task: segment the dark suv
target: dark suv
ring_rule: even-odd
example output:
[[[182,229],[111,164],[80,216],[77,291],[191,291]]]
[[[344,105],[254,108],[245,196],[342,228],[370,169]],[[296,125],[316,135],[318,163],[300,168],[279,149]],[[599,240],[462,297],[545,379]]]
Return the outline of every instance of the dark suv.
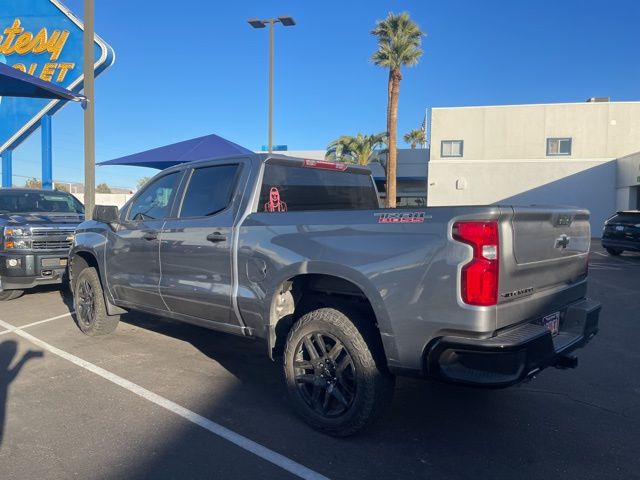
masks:
[[[602,239],[602,245],[610,255],[618,256],[625,251],[633,251],[640,252],[640,210],[631,210],[629,211],[620,211],[605,221]]]
[[[21,296],[24,290],[40,285],[61,283],[66,273],[68,254],[77,225],[84,220],[84,207],[74,196],[64,192],[29,189],[0,189],[0,301],[12,300]]]

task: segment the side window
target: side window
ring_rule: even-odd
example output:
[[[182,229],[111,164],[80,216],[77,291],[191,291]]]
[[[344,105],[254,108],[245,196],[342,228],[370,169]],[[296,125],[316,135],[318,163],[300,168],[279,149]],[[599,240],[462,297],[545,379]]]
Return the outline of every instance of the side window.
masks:
[[[126,219],[135,221],[159,219],[168,216],[170,209],[171,201],[177,188],[180,172],[175,172],[164,176],[152,182],[146,186],[141,194],[133,202],[130,208]]]
[[[565,155],[567,156],[571,155],[572,143],[572,138],[547,138],[547,156],[561,156]]]
[[[463,157],[463,140],[442,140],[441,143],[441,157]]]
[[[236,175],[240,165],[221,165],[195,169],[190,179],[182,205],[179,217],[183,218],[208,216],[213,215],[225,209],[229,205],[235,186]]]

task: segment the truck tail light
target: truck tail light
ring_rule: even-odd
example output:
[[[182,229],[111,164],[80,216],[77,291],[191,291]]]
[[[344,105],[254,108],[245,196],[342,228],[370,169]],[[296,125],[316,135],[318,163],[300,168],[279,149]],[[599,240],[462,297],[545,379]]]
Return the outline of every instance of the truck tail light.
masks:
[[[453,239],[472,246],[473,250],[473,259],[462,267],[461,276],[461,289],[462,299],[466,304],[481,306],[489,306],[497,304],[499,272],[499,238],[497,221],[460,221],[453,224]]]

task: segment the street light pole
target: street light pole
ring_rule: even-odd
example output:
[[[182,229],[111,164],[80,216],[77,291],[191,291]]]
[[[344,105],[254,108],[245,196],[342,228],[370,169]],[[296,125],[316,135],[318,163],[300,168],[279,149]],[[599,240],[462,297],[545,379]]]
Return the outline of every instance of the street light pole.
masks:
[[[268,126],[268,153],[271,154],[273,147],[272,137],[273,131],[273,75],[274,53],[274,30],[275,22],[273,18],[269,22],[269,36],[270,40],[269,57],[269,93],[268,91],[269,99]]]
[[[85,172],[84,193],[85,219],[91,219],[95,202],[95,130],[94,117],[95,113],[94,74],[94,0],[84,0],[84,19],[83,52],[84,90],[84,94],[86,98],[86,105],[84,113],[84,150],[85,155],[84,168]]]
[[[292,17],[282,16],[280,17],[263,20],[255,19],[251,19],[247,22],[254,28],[265,28],[268,23],[269,27],[269,70],[268,93],[268,151],[270,155],[273,150],[273,97],[274,43],[274,37],[275,23],[281,23],[284,27],[294,26],[295,22]]]

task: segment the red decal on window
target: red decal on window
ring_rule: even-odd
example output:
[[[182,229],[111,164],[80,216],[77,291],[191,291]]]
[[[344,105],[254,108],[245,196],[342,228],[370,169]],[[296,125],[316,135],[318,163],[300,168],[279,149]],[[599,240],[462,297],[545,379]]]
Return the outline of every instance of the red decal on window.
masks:
[[[286,203],[282,201],[280,197],[280,193],[277,187],[271,187],[269,195],[269,202],[265,203],[264,207],[264,211],[269,212],[287,212],[287,207]]]

